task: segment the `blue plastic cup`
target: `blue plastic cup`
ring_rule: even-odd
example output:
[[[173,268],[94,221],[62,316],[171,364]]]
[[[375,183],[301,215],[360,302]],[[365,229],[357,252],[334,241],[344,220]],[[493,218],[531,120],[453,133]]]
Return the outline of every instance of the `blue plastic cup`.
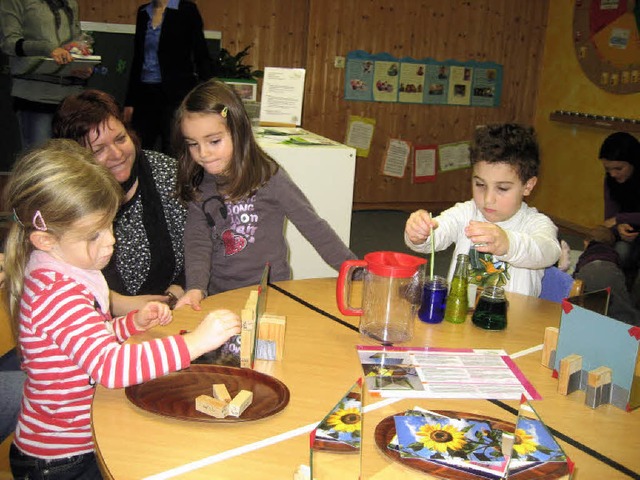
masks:
[[[422,303],[418,313],[420,320],[426,323],[434,324],[442,322],[444,318],[448,288],[447,280],[441,276],[436,276],[426,279],[423,289]]]

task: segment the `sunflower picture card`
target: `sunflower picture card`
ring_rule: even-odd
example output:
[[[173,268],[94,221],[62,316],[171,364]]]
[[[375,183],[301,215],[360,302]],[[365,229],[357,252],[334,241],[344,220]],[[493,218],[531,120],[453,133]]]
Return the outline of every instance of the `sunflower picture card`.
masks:
[[[512,447],[511,456],[512,461],[517,460],[544,462],[567,462],[568,460],[564,452],[532,406],[524,397],[521,402],[518,418],[516,424],[514,436],[514,442]]]
[[[400,455],[404,457],[422,458],[428,460],[464,462],[478,462],[490,464],[498,464],[506,466],[507,458],[502,451],[502,430],[494,429],[488,421],[460,418],[453,418],[422,412],[418,414],[403,415],[394,417]]]
[[[362,395],[361,393],[362,383],[360,379],[336,405],[323,420],[319,423],[314,432],[314,439],[312,443],[312,450],[315,444],[322,444],[324,449],[329,443],[338,443],[347,445],[354,449],[359,449],[361,442],[362,420]]]

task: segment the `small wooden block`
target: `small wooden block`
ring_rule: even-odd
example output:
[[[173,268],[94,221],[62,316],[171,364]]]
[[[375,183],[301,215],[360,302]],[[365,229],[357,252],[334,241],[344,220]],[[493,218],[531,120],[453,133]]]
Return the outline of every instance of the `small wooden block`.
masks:
[[[228,412],[228,408],[227,403],[209,396],[205,395],[200,395],[195,399],[196,405],[196,410],[205,414],[212,416],[216,418],[223,418],[227,416]]]
[[[258,290],[252,290],[249,295],[244,308],[247,309],[253,310],[255,312],[257,308],[258,298],[259,300],[259,294]]]
[[[299,465],[295,472],[294,473],[293,480],[311,480],[311,474],[310,467],[306,465]]]
[[[232,416],[239,417],[246,409],[252,402],[253,398],[253,392],[246,390],[241,390],[231,401],[228,405],[228,414]]]
[[[582,365],[582,356],[575,354],[571,354],[560,360],[558,392],[563,395],[567,395],[580,388],[580,380]]]
[[[283,356],[286,324],[286,317],[282,316],[267,314],[263,314],[260,319],[258,335],[259,339],[274,343],[275,347],[275,360],[282,360]]]
[[[555,353],[557,349],[559,330],[557,327],[546,327],[544,335],[544,340],[542,352],[542,357],[541,361],[542,365],[548,368],[554,368],[555,358]]]
[[[612,390],[611,386],[612,378],[612,370],[604,365],[588,372],[587,379],[587,385],[585,391],[585,404],[592,408],[596,408],[600,405],[610,403]]]
[[[600,387],[606,384],[611,383],[612,379],[612,370],[608,367],[602,366],[588,372],[588,385],[594,387]]]
[[[255,310],[246,308],[241,311],[242,330],[241,328],[241,349],[240,353],[241,367],[246,368],[251,368],[252,358],[252,352],[254,345],[254,340],[256,332],[255,324],[256,320],[255,314]]]
[[[218,400],[228,403],[231,401],[231,397],[229,393],[225,384],[213,384],[212,389],[213,387],[213,397]]]

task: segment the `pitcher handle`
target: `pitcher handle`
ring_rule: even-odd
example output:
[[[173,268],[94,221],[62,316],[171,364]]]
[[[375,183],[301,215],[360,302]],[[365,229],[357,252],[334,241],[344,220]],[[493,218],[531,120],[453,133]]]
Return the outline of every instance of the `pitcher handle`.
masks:
[[[353,308],[349,303],[349,297],[348,293],[351,286],[353,275],[353,269],[360,267],[365,267],[369,264],[364,260],[348,260],[342,263],[339,273],[336,290],[337,305],[340,311],[343,315],[358,316],[363,314],[362,308]]]

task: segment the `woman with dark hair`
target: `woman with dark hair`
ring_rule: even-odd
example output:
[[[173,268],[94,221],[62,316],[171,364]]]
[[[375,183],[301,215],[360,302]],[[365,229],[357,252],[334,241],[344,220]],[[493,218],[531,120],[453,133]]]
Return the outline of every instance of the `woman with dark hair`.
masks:
[[[209,79],[213,74],[213,64],[205,42],[202,19],[195,3],[187,0],[154,0],[138,7],[134,42],[134,49],[128,89],[125,102],[125,119],[132,122],[133,127],[140,136],[143,149],[155,149],[156,141],[160,136],[162,152],[169,153],[172,116],[182,99],[198,82]]]
[[[57,105],[66,96],[81,91],[92,71],[90,68],[82,67],[72,71],[70,76],[63,77],[53,74],[32,74],[33,67],[41,61],[40,57],[51,57],[58,64],[62,66],[73,62],[73,56],[63,45],[79,38],[81,34],[77,0],[1,0],[0,5],[0,34],[2,51],[10,57],[13,103],[19,120],[23,149],[33,146],[51,137],[51,120]]]
[[[135,135],[125,123],[119,106],[111,95],[97,90],[87,90],[79,94],[67,97],[60,105],[54,116],[53,127],[53,137],[72,139],[91,150],[97,162],[106,166],[122,187],[125,197],[113,223],[116,241],[115,252],[103,273],[111,290],[125,296],[144,295],[163,295],[162,300],[173,303],[184,294],[184,260],[183,237],[186,210],[175,197],[177,164],[175,160],[161,153],[141,149]],[[132,305],[123,297],[112,302],[119,312],[129,309]]]
[[[604,184],[604,209],[605,218],[604,225],[612,229],[616,237],[615,249],[619,254],[623,269],[627,272],[628,276],[634,277],[637,271],[640,258],[640,241],[639,237],[640,221],[640,142],[631,134],[624,132],[617,132],[608,136],[604,141],[600,149],[599,158],[602,163],[606,173]]]

